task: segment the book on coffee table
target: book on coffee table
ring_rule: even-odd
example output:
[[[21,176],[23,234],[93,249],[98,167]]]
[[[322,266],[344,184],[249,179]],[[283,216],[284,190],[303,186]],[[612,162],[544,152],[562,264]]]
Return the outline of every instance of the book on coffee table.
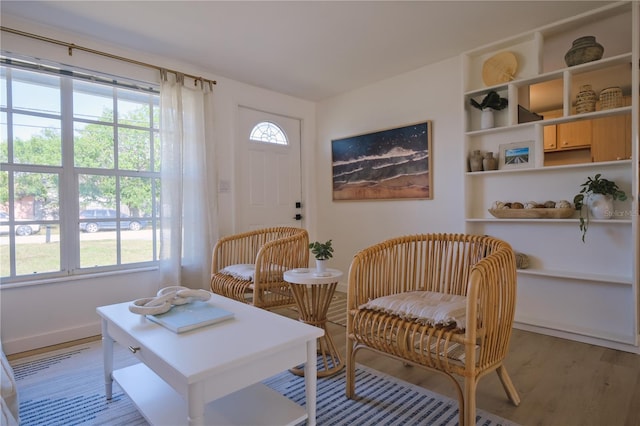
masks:
[[[195,301],[187,304],[173,306],[170,310],[162,314],[152,315],[147,315],[148,319],[161,325],[176,333],[180,333],[221,322],[234,317],[234,313],[212,305],[204,301]]]

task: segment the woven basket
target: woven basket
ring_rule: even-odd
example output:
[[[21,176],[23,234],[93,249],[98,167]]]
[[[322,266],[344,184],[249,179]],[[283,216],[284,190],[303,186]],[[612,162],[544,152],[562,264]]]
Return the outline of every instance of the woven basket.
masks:
[[[620,87],[611,87],[602,90],[599,95],[600,105],[600,109],[603,110],[622,107],[623,103],[622,91]]]

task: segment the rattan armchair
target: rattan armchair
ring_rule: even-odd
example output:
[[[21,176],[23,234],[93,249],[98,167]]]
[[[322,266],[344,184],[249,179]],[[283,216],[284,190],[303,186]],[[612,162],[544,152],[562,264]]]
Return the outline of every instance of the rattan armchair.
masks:
[[[391,239],[365,249],[356,254],[351,263],[348,280],[347,355],[346,359],[347,373],[346,394],[348,398],[355,398],[355,358],[358,351],[366,348],[409,364],[444,373],[455,382],[460,408],[460,425],[475,426],[476,390],[479,379],[491,371],[496,371],[508,397],[514,405],[519,405],[520,398],[512,383],[503,363],[508,351],[514,317],[516,294],[516,269],[514,252],[508,243],[489,236],[454,234],[421,234]],[[458,305],[445,314],[440,304],[432,300],[451,300]],[[429,303],[437,312],[430,311]],[[398,303],[398,298],[407,300]]]
[[[214,247],[211,269],[211,289],[214,293],[265,309],[270,309],[296,305],[290,287],[283,277],[284,272],[290,269],[308,267],[309,255],[309,238],[306,229],[291,227],[273,227],[246,232],[221,238]]]

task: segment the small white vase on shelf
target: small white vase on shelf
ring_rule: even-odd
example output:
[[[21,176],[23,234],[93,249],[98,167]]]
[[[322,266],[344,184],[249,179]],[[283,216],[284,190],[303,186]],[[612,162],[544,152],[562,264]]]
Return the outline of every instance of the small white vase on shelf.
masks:
[[[590,210],[591,215],[596,219],[611,219],[613,215],[613,199],[610,195],[602,194],[591,194],[589,197],[588,206]]]
[[[481,117],[481,129],[489,129],[494,127],[494,113],[493,109],[489,108],[486,108],[482,110]]]

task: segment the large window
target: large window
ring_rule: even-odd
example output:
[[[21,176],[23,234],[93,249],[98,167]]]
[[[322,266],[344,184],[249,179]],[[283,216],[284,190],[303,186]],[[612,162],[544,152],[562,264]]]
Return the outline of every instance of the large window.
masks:
[[[3,60],[0,70],[0,275],[3,283],[139,267],[156,262],[158,257],[157,210],[159,203],[159,98],[156,90],[110,81],[104,78],[28,64],[16,66],[14,61]]]

